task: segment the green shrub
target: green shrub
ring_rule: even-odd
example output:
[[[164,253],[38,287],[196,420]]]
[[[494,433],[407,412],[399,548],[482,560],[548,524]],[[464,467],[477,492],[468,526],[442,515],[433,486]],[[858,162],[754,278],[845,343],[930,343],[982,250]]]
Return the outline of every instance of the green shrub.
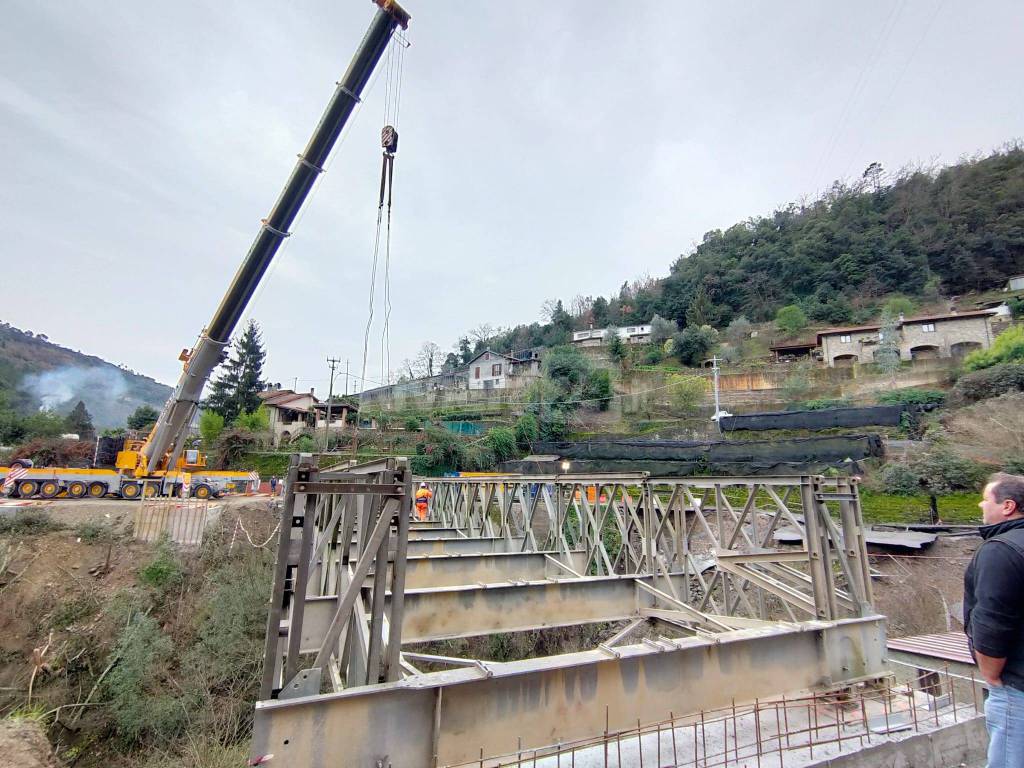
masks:
[[[408,431],[418,431],[421,426],[421,420],[414,416],[409,416],[405,418],[403,424],[404,428]]]
[[[882,393],[877,398],[878,403],[882,404],[891,405],[940,406],[944,403],[946,395],[942,391],[909,388]]]
[[[654,347],[647,350],[642,357],[642,364],[647,365],[656,365],[662,362],[664,355],[662,349],[658,347]]]
[[[715,329],[706,325],[701,326],[689,326],[673,337],[671,350],[680,362],[687,366],[694,367],[698,366],[707,358],[718,342],[718,334]]]
[[[303,453],[311,453],[315,451],[317,446],[313,437],[309,435],[301,435],[289,442],[289,449],[294,452]]]
[[[139,578],[142,583],[153,588],[159,593],[165,593],[182,582],[184,575],[182,567],[171,545],[165,539],[158,543],[155,558],[139,571]]]
[[[58,603],[49,617],[49,626],[54,629],[63,629],[72,625],[84,618],[95,614],[99,608],[98,598],[88,594],[82,593],[78,594],[67,595]]]
[[[169,740],[179,732],[184,721],[185,703],[163,688],[163,678],[174,654],[174,646],[170,638],[162,632],[156,619],[146,614],[135,613],[123,631],[113,651],[116,662],[102,684],[114,718],[115,731],[126,743],[133,744],[146,739]]]
[[[516,443],[520,448],[527,449],[531,443],[537,440],[539,436],[539,426],[536,417],[531,413],[527,412],[522,414],[516,421],[514,427],[514,432]]]
[[[879,484],[884,493],[899,495],[912,495],[919,494],[922,488],[920,475],[905,463],[889,463],[880,471]]]
[[[211,449],[216,443],[224,429],[225,425],[224,417],[220,414],[211,410],[203,410],[199,419],[199,431],[204,445],[207,449]]]
[[[1024,475],[1024,455],[1017,455],[1007,459],[1003,467],[1003,471],[1011,474]]]
[[[998,396],[1013,391],[1024,391],[1024,363],[1002,363],[985,369],[963,375],[958,379],[949,399],[950,405],[961,406]]]
[[[63,525],[54,519],[46,512],[36,509],[17,510],[11,517],[0,517],[0,535],[6,535],[22,537],[42,534],[62,529]]]
[[[886,301],[883,306],[883,312],[895,317],[901,314],[905,315],[909,315],[915,310],[915,305],[912,300],[899,294],[895,294]]]
[[[268,601],[271,590],[273,558],[261,549],[211,571],[208,581],[215,585],[199,608],[196,640],[184,655],[185,685],[198,711],[193,717],[198,730],[223,742],[230,743],[244,737],[251,722],[252,710],[251,702],[257,698],[261,676]]]
[[[708,381],[701,376],[679,375],[673,375],[668,378],[668,396],[675,411],[687,414],[693,414],[698,410],[708,393]]]
[[[488,431],[485,440],[496,461],[501,462],[512,459],[516,455],[517,449],[517,444],[516,433],[512,428],[506,427],[495,427]]]
[[[582,399],[586,401],[588,406],[595,407],[601,411],[606,411],[609,406],[611,397],[613,393],[610,372],[606,369],[596,369],[589,372],[586,377],[581,391]]]
[[[82,541],[87,542],[105,541],[112,537],[113,530],[110,524],[87,521],[82,523],[75,528],[75,533]]]
[[[1024,325],[1013,325],[997,336],[991,348],[973,352],[964,358],[964,368],[968,371],[976,371],[1002,363],[1024,361]]]
[[[238,428],[248,430],[254,432],[264,432],[269,430],[269,412],[265,405],[260,405],[255,411],[241,413],[235,420],[234,426]]]
[[[422,434],[422,438],[416,447],[416,455],[410,458],[410,465],[414,473],[419,475],[436,476],[446,473],[466,469],[468,456],[464,446],[448,429],[427,427]]]
[[[958,455],[948,448],[937,447],[927,453],[915,458],[911,466],[921,479],[921,484],[927,492],[937,495],[943,495],[958,491],[970,491],[979,490],[988,473],[985,468],[976,462]]]
[[[850,407],[853,403],[847,398],[832,399],[824,398],[805,401],[800,405],[800,409],[805,410],[825,410],[844,407]]]

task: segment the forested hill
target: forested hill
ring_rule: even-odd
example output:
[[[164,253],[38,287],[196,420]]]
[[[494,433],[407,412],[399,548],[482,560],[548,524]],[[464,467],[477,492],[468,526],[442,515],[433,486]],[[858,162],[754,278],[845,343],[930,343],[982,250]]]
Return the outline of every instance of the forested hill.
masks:
[[[836,185],[828,195],[808,207],[791,205],[767,217],[756,217],[723,231],[708,232],[693,253],[679,258],[660,287],[660,296],[650,298],[661,315],[685,322],[686,310],[700,293],[705,293],[723,320],[741,313],[754,320],[770,318],[780,306],[799,302],[813,319],[836,323],[850,319],[852,303],[863,303],[888,292],[922,295],[939,291],[947,295],[997,287],[1011,275],[1024,272],[1024,150],[1019,145],[981,159],[965,161],[933,173],[914,171],[886,179],[880,166],[871,165],[857,186]]]
[[[860,322],[876,314],[880,296],[895,292],[929,299],[998,287],[1011,275],[1024,273],[1024,145],[1014,144],[983,158],[969,159],[936,171],[912,170],[890,175],[873,163],[856,184],[835,184],[828,194],[813,203],[791,204],[768,216],[756,216],[725,229],[708,232],[692,252],[681,256],[672,264],[668,277],[624,284],[617,297],[579,297],[548,306],[551,323],[519,326],[495,335],[488,344],[496,349],[518,349],[567,341],[572,329],[649,322],[656,313],[681,325],[709,324],[720,328],[740,314],[755,322],[771,319],[780,307],[796,303],[816,323]]]
[[[99,358],[54,344],[45,335],[21,330],[0,321],[0,410],[7,406],[22,414],[48,407],[63,416],[67,414],[80,399],[84,402],[97,428],[124,426],[127,417],[140,405],[147,404],[160,409],[172,390],[150,378],[112,364]]]

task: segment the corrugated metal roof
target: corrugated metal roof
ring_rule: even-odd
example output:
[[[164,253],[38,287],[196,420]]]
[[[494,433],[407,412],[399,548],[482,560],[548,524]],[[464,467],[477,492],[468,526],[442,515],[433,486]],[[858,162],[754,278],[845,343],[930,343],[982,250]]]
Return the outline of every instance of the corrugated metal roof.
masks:
[[[974,662],[969,650],[967,637],[962,631],[953,632],[888,639],[887,645],[890,650],[914,654],[925,657],[957,662],[973,666]]]

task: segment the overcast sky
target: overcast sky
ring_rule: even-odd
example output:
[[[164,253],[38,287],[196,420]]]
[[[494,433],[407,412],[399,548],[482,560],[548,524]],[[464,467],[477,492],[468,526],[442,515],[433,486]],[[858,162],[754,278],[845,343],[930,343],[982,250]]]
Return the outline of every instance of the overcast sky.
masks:
[[[447,349],[467,330],[484,322],[502,327],[537,320],[545,298],[614,294],[624,280],[666,274],[671,262],[708,232],[821,191],[835,178],[856,177],[873,160],[893,171],[908,163],[949,163],[1024,135],[1024,2],[873,2],[475,2],[406,0],[412,18],[404,57],[391,257],[390,359],[394,369],[429,339]],[[368,0],[143,3],[6,0],[0,36],[0,226],[3,238],[0,319],[173,384],[179,375],[178,355],[207,323],[305,143],[376,10]],[[354,375],[362,368],[387,77],[376,78],[330,167],[248,311],[264,329],[269,379],[327,394],[327,355],[349,360]],[[366,378],[381,377],[382,283],[380,273]]]

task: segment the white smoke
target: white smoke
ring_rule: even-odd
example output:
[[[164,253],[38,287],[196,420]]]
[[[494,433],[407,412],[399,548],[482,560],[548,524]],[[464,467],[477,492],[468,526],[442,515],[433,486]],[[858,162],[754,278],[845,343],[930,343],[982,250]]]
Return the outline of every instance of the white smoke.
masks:
[[[25,375],[19,387],[36,396],[41,404],[41,409],[61,410],[63,406],[73,405],[78,399],[84,399],[88,408],[97,394],[112,402],[120,400],[128,393],[128,385],[123,375],[115,369],[95,367],[91,368],[67,366],[42,373]]]

